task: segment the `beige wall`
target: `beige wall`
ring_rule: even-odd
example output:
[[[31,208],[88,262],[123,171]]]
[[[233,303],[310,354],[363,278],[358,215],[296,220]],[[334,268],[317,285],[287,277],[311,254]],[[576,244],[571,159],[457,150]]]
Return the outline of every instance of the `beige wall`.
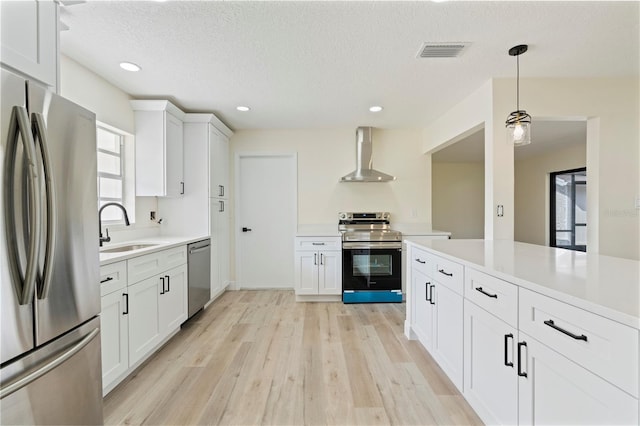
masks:
[[[442,229],[452,232],[452,238],[484,238],[484,164],[480,162],[476,163],[434,163],[432,165],[432,217],[434,229]]]
[[[240,130],[231,137],[232,159],[238,152],[266,152],[289,153],[298,152],[298,221],[299,225],[316,224],[337,225],[337,212],[342,211],[390,211],[393,222],[431,224],[430,194],[428,190],[431,171],[427,156],[421,153],[421,134],[419,130],[395,130],[373,129],[373,163],[375,169],[396,176],[396,181],[385,183],[340,183],[339,178],[355,169],[355,128],[327,130],[319,129],[291,130]],[[232,179],[235,172],[231,170]]]
[[[68,57],[60,55],[60,92],[62,96],[96,113],[97,120],[130,133],[135,133],[134,114],[129,103],[130,96],[104,79]]]
[[[532,157],[521,160],[515,162],[515,240],[523,242],[541,245],[546,245],[548,241],[549,195],[549,173],[559,171],[586,167],[586,143],[572,145],[555,150],[547,154]],[[588,182],[590,182],[589,170],[587,170]]]
[[[129,102],[131,96],[80,64],[61,54],[60,59],[60,95],[94,112],[98,121],[104,123],[131,134],[135,134],[135,118]],[[135,202],[133,215],[136,223],[130,227],[118,226],[108,226],[113,241],[120,241],[132,238],[137,238],[159,232],[160,228],[156,223],[149,220],[149,211],[158,211],[157,197],[135,197]]]
[[[590,252],[640,260],[640,210],[635,208],[635,200],[640,194],[640,81],[636,76],[621,78],[550,79],[520,79],[520,104],[536,119],[562,118],[587,120],[587,166],[590,184],[587,191],[589,217],[588,244]],[[514,171],[513,148],[505,142],[504,121],[514,106],[514,79],[493,79],[437,120],[426,125],[423,143],[423,152],[427,153],[450,142],[456,135],[478,126],[478,120],[485,119],[485,239],[512,239],[514,235]],[[493,213],[497,204],[504,204],[504,218],[496,218]],[[485,108],[484,114],[474,112],[474,108]]]

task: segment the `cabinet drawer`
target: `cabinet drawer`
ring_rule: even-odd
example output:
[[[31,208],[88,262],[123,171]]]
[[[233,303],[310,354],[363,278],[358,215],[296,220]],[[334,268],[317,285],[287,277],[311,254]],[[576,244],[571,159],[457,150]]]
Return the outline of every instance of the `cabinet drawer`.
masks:
[[[513,327],[517,327],[518,313],[518,286],[470,268],[466,268],[465,275],[464,297],[501,319]]]
[[[421,249],[412,246],[411,252],[410,263],[412,268],[429,277],[433,277],[433,270],[434,262],[433,255]]]
[[[464,294],[463,289],[464,269],[462,265],[433,255],[434,268],[433,271],[433,279],[461,295]]]
[[[163,258],[162,267],[162,271],[164,271],[187,263],[187,249],[186,245],[162,251]]]
[[[128,260],[128,275],[129,285],[140,281],[160,273],[177,266],[187,263],[187,250],[185,245],[173,248],[156,252],[141,256]]]
[[[124,288],[127,284],[127,265],[125,261],[115,263],[106,265],[100,267],[100,289],[101,297]]]
[[[341,250],[341,237],[295,237],[295,251],[307,251],[330,250]]]
[[[521,288],[519,295],[519,329],[537,340],[615,385],[637,398],[638,394],[639,365],[639,331],[632,328],[534,292]]]
[[[153,276],[161,272],[163,256],[162,252],[156,252],[130,259],[127,262],[129,285],[133,284]]]

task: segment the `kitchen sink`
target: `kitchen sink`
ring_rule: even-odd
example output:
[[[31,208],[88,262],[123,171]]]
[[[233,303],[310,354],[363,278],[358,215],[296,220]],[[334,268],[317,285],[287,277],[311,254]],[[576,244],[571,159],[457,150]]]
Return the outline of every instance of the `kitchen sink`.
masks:
[[[131,244],[118,247],[102,249],[99,251],[102,253],[116,253],[136,250],[156,246],[160,244],[152,243],[141,243],[139,244]]]

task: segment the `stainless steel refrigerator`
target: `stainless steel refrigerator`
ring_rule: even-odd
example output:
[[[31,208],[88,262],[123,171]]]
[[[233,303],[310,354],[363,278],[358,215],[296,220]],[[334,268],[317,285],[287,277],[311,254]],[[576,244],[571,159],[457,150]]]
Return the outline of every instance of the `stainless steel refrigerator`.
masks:
[[[97,160],[95,114],[9,71],[1,69],[0,216],[0,317],[1,321],[0,370],[0,424],[99,424],[103,423],[99,316],[100,306],[97,201]]]

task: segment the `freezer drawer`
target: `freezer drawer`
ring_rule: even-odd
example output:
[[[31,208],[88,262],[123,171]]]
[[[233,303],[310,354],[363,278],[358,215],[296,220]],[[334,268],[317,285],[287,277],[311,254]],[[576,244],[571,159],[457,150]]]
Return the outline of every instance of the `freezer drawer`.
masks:
[[[101,382],[101,352],[99,318],[96,317],[76,330],[44,346],[27,356],[4,367],[0,371],[1,384],[0,391],[0,424],[32,425],[51,424],[103,424]]]

